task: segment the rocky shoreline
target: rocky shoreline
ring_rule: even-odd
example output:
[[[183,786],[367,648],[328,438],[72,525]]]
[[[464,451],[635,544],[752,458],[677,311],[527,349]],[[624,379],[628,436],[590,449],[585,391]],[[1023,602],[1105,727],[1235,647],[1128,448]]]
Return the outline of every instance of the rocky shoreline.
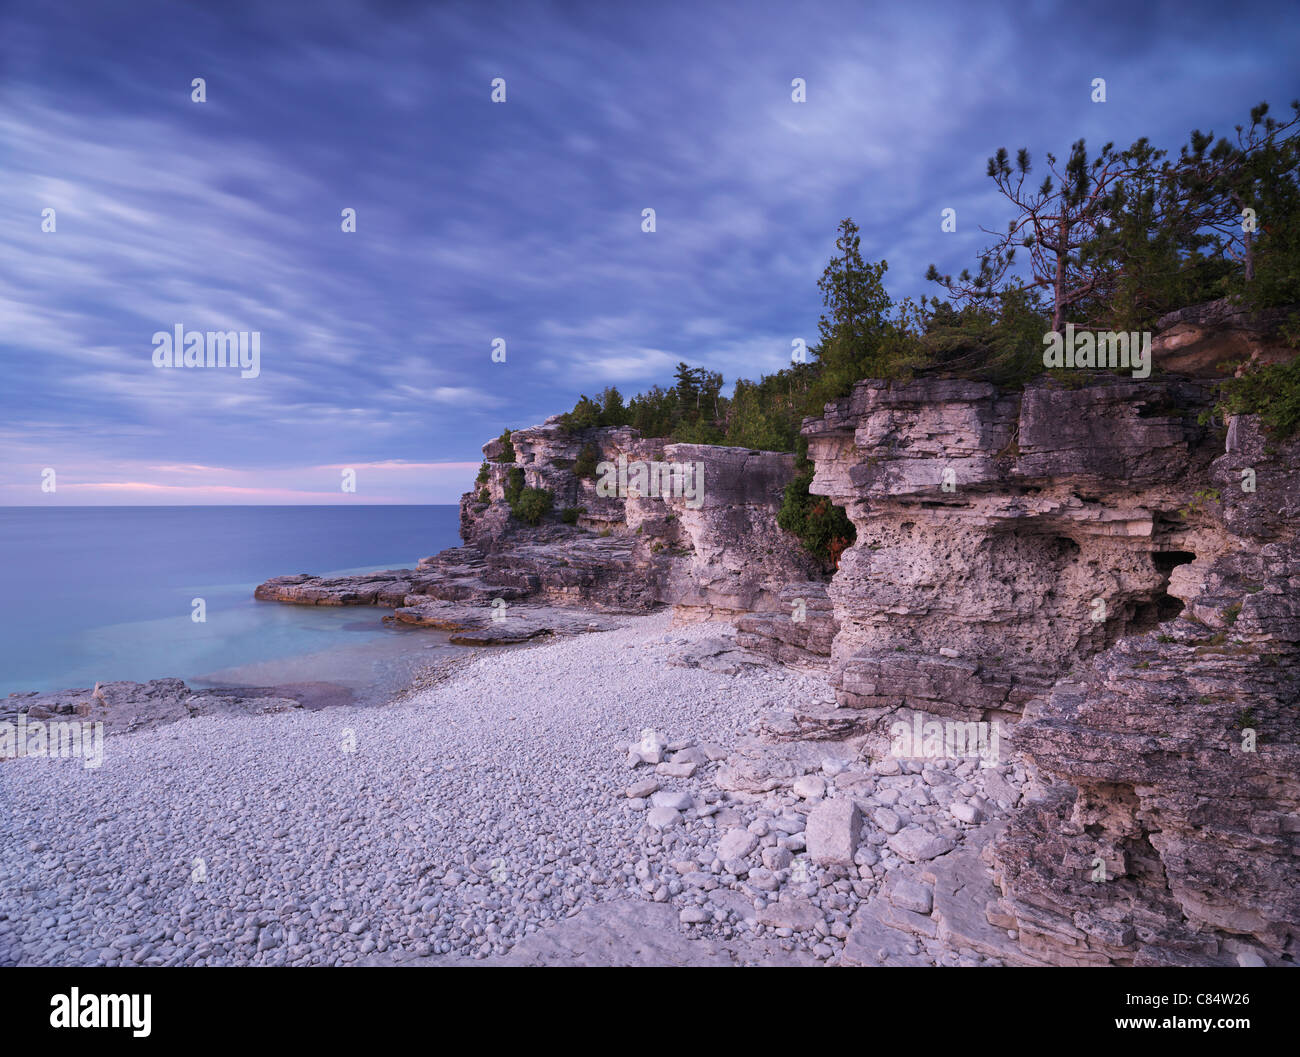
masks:
[[[158,688],[172,726],[126,720],[104,765],[104,784],[30,759],[0,769],[2,821],[26,837],[0,857],[0,879],[50,911],[29,920],[0,905],[0,960],[162,964],[439,964],[473,959],[493,964],[1296,965],[1300,950],[1300,440],[1273,441],[1251,415],[1215,426],[1206,375],[1230,354],[1277,355],[1239,319],[1177,312],[1153,344],[1159,373],[1143,381],[1106,374],[1040,378],[1016,393],[960,377],[865,382],[802,425],[816,473],[810,490],[844,508],[857,533],[831,576],[775,523],[792,456],[644,439],[628,428],[568,432],[558,419],[512,434],[514,461],[492,440],[483,480],[461,502],[462,545],[403,569],[351,577],[281,576],[257,587],[262,601],[391,609],[382,619],[451,631],[453,644],[528,646],[480,655],[387,709],[306,711],[299,699]],[[602,496],[576,466],[592,448],[602,460],[689,461],[703,469],[701,502],[670,495]],[[108,809],[138,787],[167,803],[173,766],[229,789],[229,797],[182,789],[176,821]],[[108,846],[74,830],[72,818],[99,818],[123,860],[68,913],[72,875]],[[186,861],[237,838],[223,811],[238,814],[250,860],[224,862],[215,888],[188,879]],[[510,517],[511,480],[553,492],[557,513],[533,528]],[[151,867],[136,850],[162,842],[165,866]],[[82,703],[60,698],[38,706],[52,714]]]
[[[624,626],[517,651],[478,655],[434,687],[382,709],[293,710],[254,716],[223,712],[119,734],[93,780],[65,761],[19,760],[0,771],[6,830],[19,836],[0,857],[8,900],[0,909],[0,962],[23,964],[417,964],[468,959],[506,964],[993,964],[1024,962],[1002,929],[972,926],[994,892],[977,850],[1020,798],[1024,774],[1016,765],[864,759],[852,743],[773,742],[757,735],[792,703],[831,696],[824,677],[793,671],[735,645],[729,625],[704,622],[673,630],[663,614],[620,621]],[[80,893],[69,890],[72,873],[89,870]],[[124,813],[111,807],[128,794],[139,809]],[[670,916],[681,942],[661,935]],[[168,773],[189,775],[179,789]]]

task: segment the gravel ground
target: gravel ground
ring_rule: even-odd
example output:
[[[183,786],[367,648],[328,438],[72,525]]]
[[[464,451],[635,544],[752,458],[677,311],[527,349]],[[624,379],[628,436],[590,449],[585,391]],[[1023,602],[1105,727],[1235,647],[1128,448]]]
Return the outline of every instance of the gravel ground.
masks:
[[[537,929],[606,899],[625,899],[643,885],[646,828],[624,792],[644,772],[627,770],[626,747],[650,727],[674,743],[734,743],[762,707],[826,694],[819,677],[761,667],[730,675],[666,664],[681,642],[730,633],[727,625],[703,624],[668,631],[668,614],[627,619],[621,628],[503,653],[485,652],[439,684],[384,708],[342,708],[259,717],[201,718],[107,741],[103,767],[85,770],[78,760],[21,759],[0,766],[0,964],[338,964],[399,955],[497,956]]]

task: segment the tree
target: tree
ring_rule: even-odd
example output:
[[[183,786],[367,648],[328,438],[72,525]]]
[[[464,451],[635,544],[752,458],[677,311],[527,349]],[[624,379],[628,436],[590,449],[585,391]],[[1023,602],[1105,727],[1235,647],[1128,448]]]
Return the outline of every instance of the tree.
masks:
[[[597,475],[597,469],[600,459],[600,450],[594,443],[588,442],[582,448],[578,458],[575,462],[572,472],[578,477],[584,479],[595,479]]]
[[[583,394],[570,412],[565,413],[562,417],[562,426],[569,431],[576,431],[594,428],[601,424],[601,405]]]
[[[1025,186],[1032,169],[1028,149],[1018,151],[1014,170],[1004,147],[988,160],[988,174],[1017,211],[1002,234],[982,252],[976,276],[965,270],[955,279],[930,266],[926,278],[941,283],[961,305],[987,303],[1009,291],[1035,287],[1048,294],[1052,329],[1060,332],[1067,321],[1100,323],[1118,330],[1149,326],[1166,310],[1224,293],[1226,284],[1248,294],[1258,272],[1262,232],[1271,249],[1269,282],[1251,298],[1260,307],[1300,298],[1300,277],[1293,279],[1299,243],[1300,193],[1296,181],[1300,102],[1293,102],[1294,116],[1284,123],[1269,117],[1267,103],[1253,109],[1248,129],[1238,125],[1235,144],[1195,130],[1175,161],[1142,138],[1120,153],[1109,143],[1090,161],[1083,139],[1077,140],[1063,169],[1051,152],[1046,155],[1049,174],[1035,192]],[[1014,275],[1017,247],[1028,249],[1028,276]],[[1238,282],[1227,283],[1234,262],[1240,265]],[[1257,233],[1249,209],[1263,226]]]
[[[818,360],[818,377],[808,398],[814,406],[850,391],[854,382],[863,378],[893,376],[896,367],[907,358],[896,341],[902,334],[889,320],[892,302],[883,285],[882,278],[888,267],[885,261],[867,265],[861,255],[859,229],[850,217],[839,224],[835,253],[818,283],[825,311],[819,320],[820,343],[814,351]]]
[[[1235,142],[1195,130],[1181,152],[1175,172],[1181,197],[1189,203],[1189,213],[1202,231],[1206,231],[1217,255],[1240,265],[1237,293],[1254,293],[1249,288],[1263,272],[1265,292],[1251,299],[1260,307],[1300,300],[1300,277],[1296,276],[1297,250],[1297,223],[1300,219],[1300,190],[1297,186],[1297,170],[1300,164],[1300,101],[1292,101],[1293,116],[1285,122],[1271,117],[1266,101],[1251,109],[1249,126],[1235,125]]]
[[[1132,172],[1134,161],[1129,152],[1117,153],[1110,142],[1090,162],[1084,139],[1075,142],[1063,170],[1052,152],[1046,155],[1049,173],[1035,192],[1024,186],[1033,169],[1028,148],[1019,149],[1013,171],[1006,148],[1000,148],[988,162],[987,173],[1018,212],[1004,233],[981,254],[979,272],[974,276],[964,269],[955,282],[951,275],[940,275],[932,263],[926,278],[940,283],[962,304],[991,300],[1007,289],[1033,285],[1051,290],[1052,330],[1062,332],[1070,306],[1101,294],[1112,276],[1105,259],[1097,253],[1097,238],[1111,218],[1117,184]],[[1018,245],[1029,250],[1029,279],[1009,279]]]
[[[1077,303],[1078,316],[1102,328],[1116,330],[1144,330],[1153,328],[1156,319],[1173,308],[1211,298],[1214,283],[1222,274],[1204,252],[1213,241],[1200,228],[1190,199],[1179,193],[1176,175],[1164,151],[1157,150],[1142,137],[1127,152],[1131,165],[1116,183],[1109,203],[1110,221],[1100,228],[1091,248],[1093,260],[1111,271],[1111,280]]]
[[[503,489],[503,499],[513,508],[517,503],[525,487],[525,473],[521,467],[515,466],[508,471],[506,482]]]
[[[671,434],[677,409],[676,390],[666,390],[657,385],[646,392],[640,394],[629,402],[630,424],[645,437],[663,437]]]
[[[600,425],[614,427],[627,425],[629,420],[629,414],[620,391],[615,387],[609,386],[600,395]]]
[[[714,420],[721,418],[719,403],[720,392],[724,382],[723,375],[719,372],[712,372],[701,369],[698,374],[700,389],[700,395],[697,399],[697,411],[699,407],[700,398],[708,406],[712,406],[712,416]]]
[[[678,362],[674,374],[675,390],[679,407],[684,411],[688,408],[694,406],[697,411],[700,394],[701,370],[691,367],[684,362]]]
[[[499,454],[496,460],[499,463],[512,463],[516,462],[516,453],[511,440],[511,430],[505,429],[499,438],[501,446]]]
[[[793,451],[799,418],[792,408],[792,403],[780,390],[781,373],[764,378],[758,383],[738,379],[728,410],[725,444],[768,451]]]

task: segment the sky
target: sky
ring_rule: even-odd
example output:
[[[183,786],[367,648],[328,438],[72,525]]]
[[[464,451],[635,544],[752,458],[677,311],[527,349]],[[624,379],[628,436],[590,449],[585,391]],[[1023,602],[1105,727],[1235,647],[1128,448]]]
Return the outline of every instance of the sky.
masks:
[[[628,395],[668,380],[678,360],[748,379],[788,365],[793,340],[815,343],[821,306],[816,285],[844,216],[860,224],[864,258],[889,262],[886,284],[894,298],[942,293],[923,278],[928,263],[957,273],[1011,217],[984,170],[998,146],[1066,156],[1074,139],[1125,146],[1141,135],[1174,152],[1194,127],[1226,134],[1262,99],[1280,113],[1300,91],[1300,6],[1288,3],[1068,3],[724,2],[415,3],[348,0],[184,3],[0,0],[0,504],[453,503],[471,486],[485,442],[505,428],[529,427],[612,384]],[[157,365],[157,333],[257,334],[258,370]],[[943,209],[956,210],[957,231],[941,231]],[[1105,102],[1093,102],[1095,77],[1105,79]]]

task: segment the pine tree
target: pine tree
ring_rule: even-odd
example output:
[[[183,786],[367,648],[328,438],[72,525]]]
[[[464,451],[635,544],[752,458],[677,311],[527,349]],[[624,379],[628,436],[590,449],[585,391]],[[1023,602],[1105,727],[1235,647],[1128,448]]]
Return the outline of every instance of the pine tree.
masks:
[[[601,426],[626,426],[629,421],[629,414],[620,391],[616,387],[609,386],[599,396],[601,408],[599,417]]]
[[[698,406],[699,390],[699,382],[698,371],[684,362],[678,362],[674,374],[675,389],[679,408],[684,412],[689,408]]]
[[[979,272],[973,276],[964,269],[955,282],[951,275],[940,275],[932,264],[926,278],[941,283],[961,304],[992,300],[1006,290],[1031,285],[1049,290],[1053,331],[1062,331],[1073,304],[1104,296],[1115,273],[1103,255],[1097,253],[1097,239],[1111,219],[1118,184],[1133,172],[1133,160],[1127,152],[1116,152],[1113,143],[1106,143],[1096,157],[1090,160],[1084,139],[1076,140],[1062,169],[1054,153],[1046,153],[1048,174],[1036,191],[1024,186],[1033,169],[1028,148],[1018,150],[1014,171],[1004,147],[988,160],[987,174],[1017,211],[1003,234],[981,254]],[[1022,281],[1010,278],[1018,245],[1027,249],[1030,275]]]
[[[861,256],[859,228],[847,217],[839,225],[835,255],[828,264],[818,284],[826,311],[819,319],[820,343],[814,351],[818,358],[819,376],[810,393],[810,410],[818,410],[825,401],[849,392],[854,382],[867,377],[885,377],[892,373],[887,352],[887,342],[895,333],[888,317],[892,302],[881,280],[889,265],[884,261],[868,265]]]

